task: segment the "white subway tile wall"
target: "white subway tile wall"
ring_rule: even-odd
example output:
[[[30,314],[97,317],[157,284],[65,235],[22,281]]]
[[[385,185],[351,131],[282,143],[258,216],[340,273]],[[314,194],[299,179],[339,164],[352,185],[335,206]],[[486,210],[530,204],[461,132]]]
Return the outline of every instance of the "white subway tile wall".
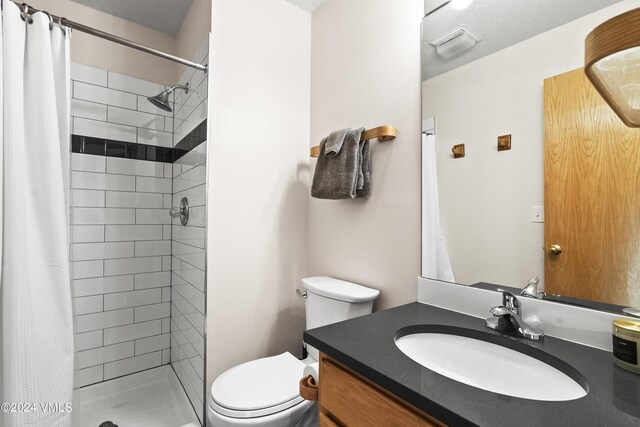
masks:
[[[202,423],[205,419],[204,409],[205,391],[205,341],[204,337],[205,319],[205,224],[204,220],[206,185],[206,141],[173,163],[173,206],[179,206],[181,198],[186,196],[189,200],[190,216],[187,226],[182,226],[178,217],[174,219],[171,226],[172,245],[171,250],[171,295],[163,297],[163,301],[171,299],[170,347],[171,351],[171,363]],[[207,117],[207,88],[208,80],[203,72],[187,69],[178,83],[189,82],[191,90],[188,95],[177,91],[175,100],[174,131],[174,145],[201,123]],[[205,41],[193,60],[202,63],[207,63],[208,49],[208,41]],[[135,250],[147,250],[141,245],[136,245]],[[140,311],[136,315],[148,315]]]
[[[163,256],[171,253],[171,233],[163,233],[162,222],[170,223],[167,209],[164,209],[164,199],[172,196],[170,187],[166,188],[166,193],[135,192],[138,180],[170,180],[163,174],[172,172],[164,163],[72,153],[71,204],[71,259],[74,265],[74,301],[76,329],[75,387],[80,387],[168,363],[170,358],[162,356],[170,352],[170,331],[162,325],[170,323],[170,302],[163,302],[163,296],[170,293],[170,273],[163,271]]]
[[[192,222],[191,217],[187,226],[182,226],[177,217],[172,224],[172,252],[171,337],[171,362],[192,403],[195,408],[202,408],[204,400],[204,330],[205,324],[204,259],[205,251],[204,246],[205,230],[204,223]],[[183,196],[188,196],[188,191],[200,187],[204,190],[205,185],[204,174],[200,182],[192,181],[193,187],[173,193],[174,205],[180,201]],[[174,163],[180,167],[185,166],[196,152],[193,150]],[[190,210],[200,208],[204,209],[204,198],[197,200],[189,198]],[[184,173],[174,179],[179,180],[193,169],[186,169]],[[193,168],[205,168],[205,163],[201,163]],[[206,142],[197,147],[201,150],[206,146]],[[200,206],[192,204],[200,202]],[[204,415],[199,413],[199,418]]]
[[[74,387],[81,387],[169,363],[170,345],[170,302],[163,299],[170,291],[170,271],[163,272],[163,256],[171,254],[171,230],[163,231],[163,224],[171,224],[165,200],[172,201],[172,165],[157,162],[71,153],[71,259],[74,267],[75,371]],[[72,108],[73,133],[82,135],[171,147],[173,118],[149,104],[145,96],[157,94],[164,86],[73,63],[72,68],[73,91]],[[154,138],[146,137],[146,131],[154,132]]]
[[[171,188],[164,187],[166,193],[135,192],[138,179],[165,180],[166,165],[162,163],[72,153],[71,204],[71,259],[74,264],[74,299],[76,330],[76,364],[75,387],[80,387],[168,363],[168,358],[163,358],[163,350],[170,351],[170,335],[168,330],[163,331],[162,325],[169,322],[170,312],[169,302],[163,302],[163,296],[170,292],[170,272],[162,273],[162,256],[171,254],[171,234],[163,233],[162,222],[169,223],[169,215],[164,206],[164,197],[171,197]],[[136,288],[136,277],[140,285]]]
[[[179,80],[179,84],[185,85],[188,81],[190,89],[188,95],[183,91],[175,91],[175,104],[173,122],[174,138],[173,145],[177,144],[207,117],[208,75],[201,71],[189,68],[185,70]],[[208,63],[208,40],[205,40],[192,60],[204,64]]]
[[[71,113],[73,134],[167,147],[172,147],[172,135],[173,115],[155,107],[147,101],[146,97],[155,95],[164,90],[166,86],[79,64],[71,63],[72,90]]]

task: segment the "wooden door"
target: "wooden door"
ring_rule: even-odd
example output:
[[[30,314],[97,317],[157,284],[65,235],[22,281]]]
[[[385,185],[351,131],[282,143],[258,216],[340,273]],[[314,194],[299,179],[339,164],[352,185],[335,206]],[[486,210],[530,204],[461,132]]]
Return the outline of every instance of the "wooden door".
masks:
[[[545,133],[544,156],[545,240],[545,289],[551,293],[627,306],[640,307],[640,130],[626,127],[601,97],[585,76],[582,68],[544,80]],[[549,253],[550,245],[560,245],[562,252],[556,256]]]

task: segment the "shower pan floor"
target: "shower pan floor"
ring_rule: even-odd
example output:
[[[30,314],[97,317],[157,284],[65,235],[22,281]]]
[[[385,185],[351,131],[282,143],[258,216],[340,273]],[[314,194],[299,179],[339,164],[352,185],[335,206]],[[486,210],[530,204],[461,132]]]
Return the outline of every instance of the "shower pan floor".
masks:
[[[169,365],[160,367],[101,383],[74,390],[72,427],[97,427],[103,422],[110,421],[121,427],[199,427],[200,423],[188,399],[173,370]]]

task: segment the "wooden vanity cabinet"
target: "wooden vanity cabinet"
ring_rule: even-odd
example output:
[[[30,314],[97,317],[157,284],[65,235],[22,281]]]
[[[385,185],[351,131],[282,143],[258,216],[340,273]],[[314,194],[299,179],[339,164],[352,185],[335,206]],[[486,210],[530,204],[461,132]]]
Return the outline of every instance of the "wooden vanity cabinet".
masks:
[[[336,361],[321,353],[320,362],[319,407],[320,427],[327,427],[342,426],[346,427],[395,426],[434,426],[441,427],[445,425],[400,399]]]

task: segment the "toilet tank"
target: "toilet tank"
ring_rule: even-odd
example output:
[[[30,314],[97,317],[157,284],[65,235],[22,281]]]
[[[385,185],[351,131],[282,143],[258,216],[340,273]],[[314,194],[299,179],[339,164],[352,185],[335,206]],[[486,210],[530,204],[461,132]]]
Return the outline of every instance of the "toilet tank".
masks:
[[[303,278],[303,285],[308,294],[305,301],[306,317],[306,328],[311,329],[342,321],[371,313],[375,299],[379,296],[380,291],[349,282],[329,277],[322,276]]]

